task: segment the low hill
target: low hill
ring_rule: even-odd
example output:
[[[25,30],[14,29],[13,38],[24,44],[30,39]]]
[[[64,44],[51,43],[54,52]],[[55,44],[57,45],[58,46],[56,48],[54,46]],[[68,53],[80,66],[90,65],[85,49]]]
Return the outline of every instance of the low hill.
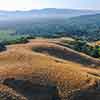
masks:
[[[99,39],[100,35],[100,30],[99,32],[100,26],[100,22],[99,17],[100,19],[100,14],[95,14],[91,15],[87,15],[76,17],[70,18],[67,20],[67,24],[69,28],[70,29],[72,29],[67,32],[69,32],[71,36],[83,37],[87,39],[88,40],[99,40],[100,38]]]
[[[75,60],[62,59],[57,56],[54,56],[58,53],[57,52],[62,54],[62,52],[65,54],[69,54],[68,57],[75,59],[73,56],[78,55],[80,55],[79,59],[84,56],[82,54],[78,54],[71,50],[58,45],[54,43],[51,40],[35,39],[26,44],[19,44],[8,46],[6,51],[0,53],[0,84],[1,82],[0,89],[0,97],[4,99],[8,95],[2,96],[2,90],[4,94],[9,94],[9,96],[16,98],[13,100],[18,100],[16,95],[20,98],[19,100],[88,100],[94,100],[94,98],[100,99],[99,86],[100,78],[99,74],[100,74],[99,68],[91,68],[91,64],[87,65],[81,64],[81,62],[72,62]],[[38,46],[41,49],[40,47],[49,48],[47,49],[51,48],[53,53],[53,50],[56,50],[55,55],[50,53],[52,51],[50,50],[48,51],[43,49],[42,52],[35,52],[33,48],[37,48]],[[85,59],[88,61],[92,61],[96,63],[94,58]],[[14,91],[14,94],[12,94],[12,91]],[[85,58],[87,57],[86,55]],[[88,99],[83,99],[86,98]]]
[[[66,47],[65,45],[65,47],[61,45],[59,45],[61,44],[57,42],[61,39],[59,39],[56,43],[55,41],[53,45],[52,41],[53,43],[53,39],[49,40],[52,42],[47,44],[45,42],[45,44],[43,47],[40,43],[40,45],[37,45],[33,47],[33,51],[41,53],[50,55],[58,58],[70,61],[77,63],[78,63],[88,66],[88,65],[92,67],[95,67],[100,66],[100,62],[99,59],[96,59],[92,57],[86,55],[82,53],[80,53],[71,49]]]

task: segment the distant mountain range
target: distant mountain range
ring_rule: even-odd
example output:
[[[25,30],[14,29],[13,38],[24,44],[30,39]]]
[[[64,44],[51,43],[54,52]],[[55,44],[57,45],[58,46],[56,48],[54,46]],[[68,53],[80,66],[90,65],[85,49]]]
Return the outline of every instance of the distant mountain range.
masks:
[[[71,36],[84,37],[90,40],[95,40],[100,39],[100,11],[85,10],[81,10],[65,9],[45,8],[47,9],[34,10],[26,11],[0,11],[0,30],[14,30],[14,33],[17,34],[27,34],[39,36],[48,35],[52,35],[56,33],[63,33],[67,36]]]
[[[39,9],[35,9],[28,11],[0,11],[0,19],[2,20],[6,19],[10,19],[11,18],[12,20],[12,16],[14,18],[28,18],[32,17],[30,18],[35,17],[40,17],[38,18],[43,17],[59,17],[57,18],[62,17],[63,17],[67,18],[72,17],[84,15],[88,15],[93,14],[100,13],[99,9],[98,11],[96,10],[97,11],[89,10],[81,10],[67,9],[63,9],[49,8],[44,8],[46,9],[41,9],[37,10]]]

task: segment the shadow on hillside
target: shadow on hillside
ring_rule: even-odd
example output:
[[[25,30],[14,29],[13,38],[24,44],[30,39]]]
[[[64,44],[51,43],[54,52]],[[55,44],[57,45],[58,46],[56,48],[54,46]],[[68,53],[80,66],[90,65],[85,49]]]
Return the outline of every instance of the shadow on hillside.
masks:
[[[60,100],[58,95],[58,91],[56,87],[57,86],[49,85],[45,86],[36,84],[36,85],[31,82],[27,80],[19,80],[15,79],[11,78],[13,79],[6,79],[4,82],[4,84],[12,88],[18,92],[19,93],[26,97],[28,100]]]
[[[62,99],[59,98],[58,91],[57,87],[54,85],[47,85],[45,86],[36,84],[36,85],[31,82],[27,80],[19,80],[11,78],[7,79],[6,79],[3,84],[8,86],[15,90],[18,94],[19,93],[28,99],[28,100],[100,100],[100,88],[99,84],[96,84],[95,86],[83,91],[81,90],[75,91],[69,95],[70,96],[66,99],[66,97]]]
[[[75,62],[85,65],[89,66],[88,65],[93,67],[100,66],[100,62],[92,59],[90,58],[88,58],[84,56],[82,56],[79,54],[69,50],[66,49],[68,48],[59,49],[61,48],[53,47],[33,47],[33,51],[41,53],[48,54],[52,56],[66,60],[73,61],[71,62]]]
[[[93,89],[82,91],[77,91],[76,93],[72,94],[73,95],[69,97],[71,97],[70,100],[100,100],[100,88],[98,89]]]

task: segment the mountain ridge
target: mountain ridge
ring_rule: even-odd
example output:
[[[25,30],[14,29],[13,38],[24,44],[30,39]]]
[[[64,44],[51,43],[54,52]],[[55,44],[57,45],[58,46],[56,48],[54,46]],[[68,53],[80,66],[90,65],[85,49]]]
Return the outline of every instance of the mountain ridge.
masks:
[[[68,14],[72,14],[73,16],[76,15],[74,16],[82,15],[91,14],[100,13],[100,11],[98,10],[89,10],[75,9],[67,9],[53,8],[46,8],[42,9],[34,9],[26,11],[16,10],[17,11],[12,11],[0,10],[0,15],[4,15],[13,14],[63,14],[67,15]]]

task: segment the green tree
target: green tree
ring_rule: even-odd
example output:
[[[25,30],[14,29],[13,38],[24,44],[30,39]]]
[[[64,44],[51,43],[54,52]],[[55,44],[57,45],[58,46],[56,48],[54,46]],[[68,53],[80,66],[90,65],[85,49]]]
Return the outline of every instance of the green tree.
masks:
[[[94,50],[93,51],[93,57],[99,58],[100,56],[100,46],[95,46]]]

